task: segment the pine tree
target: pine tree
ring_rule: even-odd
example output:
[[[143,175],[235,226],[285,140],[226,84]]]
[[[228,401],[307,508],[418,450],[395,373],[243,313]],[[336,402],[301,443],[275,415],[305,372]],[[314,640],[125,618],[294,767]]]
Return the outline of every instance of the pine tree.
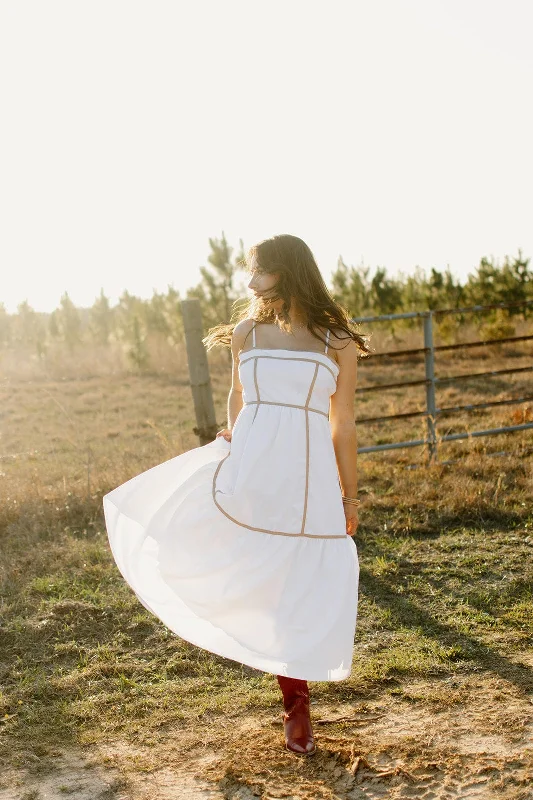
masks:
[[[67,292],[61,296],[60,305],[56,315],[56,320],[61,338],[72,353],[82,342],[82,328],[80,315],[78,310],[72,301]]]
[[[113,329],[114,323],[114,312],[110,305],[108,298],[105,295],[102,287],[99,294],[89,311],[89,327],[91,334],[96,342],[101,345],[108,346]]]
[[[237,269],[236,265],[232,263],[231,259],[233,248],[228,245],[223,232],[221,241],[210,237],[209,242],[212,251],[208,257],[209,267],[202,266],[199,268],[202,280],[197,286],[188,290],[187,297],[196,297],[200,298],[205,326],[210,327],[217,324],[230,322],[234,303],[237,298],[234,286],[234,281]]]
[[[336,270],[331,275],[332,294],[337,301],[343,303],[353,317],[358,316],[370,315],[372,310],[371,303],[371,285],[368,276],[370,268],[361,266],[356,268],[347,266],[341,257],[339,257]]]
[[[14,331],[15,341],[25,346],[30,346],[36,353],[39,359],[43,357],[46,351],[47,346],[46,337],[46,326],[45,321],[46,315],[36,312],[26,300],[18,305],[16,317],[14,321]]]
[[[124,345],[127,357],[136,368],[145,369],[149,363],[149,357],[147,345],[146,302],[124,291],[120,298],[116,310],[117,332]]]
[[[8,314],[7,310],[4,303],[0,303],[0,348],[5,348],[10,344],[12,336],[12,316]]]

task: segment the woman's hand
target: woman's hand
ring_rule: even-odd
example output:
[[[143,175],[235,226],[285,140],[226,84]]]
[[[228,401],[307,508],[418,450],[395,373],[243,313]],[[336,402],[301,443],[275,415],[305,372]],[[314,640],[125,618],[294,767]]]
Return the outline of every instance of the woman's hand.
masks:
[[[227,440],[225,441],[231,442],[232,435],[232,431],[229,429],[223,429],[216,434],[216,438],[222,437]]]
[[[347,535],[353,536],[355,534],[359,524],[358,513],[358,507],[353,504],[349,503],[343,503],[346,519],[346,531]]]

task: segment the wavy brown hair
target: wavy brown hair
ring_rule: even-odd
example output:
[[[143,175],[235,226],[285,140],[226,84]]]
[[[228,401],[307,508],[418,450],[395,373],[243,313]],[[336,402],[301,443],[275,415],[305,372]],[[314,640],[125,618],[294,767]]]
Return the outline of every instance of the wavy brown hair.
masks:
[[[332,297],[324,281],[312,252],[306,243],[298,237],[287,234],[280,234],[261,241],[250,248],[241,264],[246,271],[252,272],[252,259],[254,255],[258,271],[264,273],[281,273],[274,288],[268,292],[268,297],[253,297],[234,315],[230,323],[219,324],[209,330],[207,336],[202,340],[208,351],[215,346],[231,346],[233,330],[240,321],[251,318],[257,322],[274,323],[287,332],[292,332],[288,311],[291,307],[291,297],[295,299],[308,318],[307,329],[322,343],[327,344],[321,333],[315,329],[321,327],[343,331],[347,335],[338,335],[331,329],[331,334],[341,341],[350,338],[355,341],[361,354],[366,357],[372,352],[366,344],[369,335],[360,333],[356,323],[351,322],[349,312]],[[284,301],[281,311],[277,313],[268,301],[276,301],[280,299]],[[329,346],[333,343],[330,337]]]

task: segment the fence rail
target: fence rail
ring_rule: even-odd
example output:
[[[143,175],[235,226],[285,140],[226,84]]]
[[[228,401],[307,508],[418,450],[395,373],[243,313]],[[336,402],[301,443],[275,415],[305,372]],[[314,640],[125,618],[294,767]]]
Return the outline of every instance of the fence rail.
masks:
[[[526,335],[524,336],[510,337],[493,340],[482,340],[471,342],[461,343],[449,345],[439,345],[433,348],[434,352],[450,350],[464,349],[477,346],[490,345],[496,341],[500,344],[516,341],[524,341],[533,339],[533,335]],[[390,358],[409,355],[415,355],[426,352],[427,348],[423,347],[414,349],[385,352],[372,353],[371,357],[374,361],[377,358]],[[357,317],[353,319],[357,322]]]
[[[533,304],[533,299],[531,300],[508,303],[502,303],[486,305],[478,305],[467,307],[460,307],[444,309],[434,309],[425,311],[405,312],[393,314],[375,316],[355,317],[351,321],[360,322],[368,322],[386,320],[415,318],[418,317],[425,317],[429,314],[435,315],[475,312],[500,308],[527,307]]]
[[[423,320],[424,347],[414,349],[375,353],[360,362],[371,362],[377,358],[391,358],[409,355],[424,354],[425,378],[356,388],[356,393],[361,393],[424,385],[426,389],[426,408],[420,411],[356,419],[357,424],[365,424],[395,419],[405,419],[415,417],[427,417],[427,438],[362,447],[358,447],[358,453],[366,453],[419,446],[427,446],[428,464],[436,460],[438,444],[442,442],[533,429],[533,422],[472,432],[438,435],[436,425],[438,417],[463,410],[468,411],[510,404],[517,404],[533,400],[533,396],[520,397],[475,404],[468,404],[443,408],[438,408],[436,404],[436,388],[441,384],[457,382],[466,379],[474,379],[492,376],[533,371],[533,365],[524,367],[439,377],[435,377],[435,352],[473,347],[532,340],[533,335],[488,339],[465,343],[434,346],[433,341],[433,318],[438,315],[458,313],[472,313],[499,308],[527,307],[533,304],[533,300],[519,302],[484,305],[447,309],[437,309],[424,311],[351,318],[354,323],[419,318]]]

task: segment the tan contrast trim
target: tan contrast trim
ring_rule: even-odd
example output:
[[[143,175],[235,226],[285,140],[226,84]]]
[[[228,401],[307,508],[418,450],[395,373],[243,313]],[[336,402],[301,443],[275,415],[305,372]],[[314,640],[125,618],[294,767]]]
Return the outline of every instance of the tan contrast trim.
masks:
[[[305,410],[307,406],[286,403],[274,401],[266,401],[262,399],[258,401],[254,400],[244,402],[243,406],[255,404],[263,404],[284,406],[294,408]],[[328,413],[321,410],[308,407],[307,410],[323,415],[329,419]]]
[[[254,421],[258,411],[260,402],[261,402],[257,376],[257,371],[258,361],[256,356],[254,362],[254,381],[256,393],[257,401],[256,399],[257,405],[252,423]]]
[[[309,361],[320,364],[330,371],[336,381],[338,375],[327,365],[322,361],[313,358],[291,357],[260,355],[255,355],[250,357],[253,358],[276,358],[288,361]],[[331,357],[324,353],[317,352],[317,354],[323,356],[334,364],[340,372],[340,368],[336,361]],[[247,362],[250,358],[243,359],[239,357],[239,366]],[[273,350],[277,351],[282,348],[256,348],[260,350]],[[312,353],[316,351],[309,351],[287,350],[284,352],[307,352]],[[240,351],[242,353],[252,353],[254,348],[249,348],[248,350]]]
[[[304,533],[307,509],[309,481],[310,448],[309,437],[309,411],[315,411],[324,415],[324,412],[309,408],[309,403],[318,373],[318,368],[322,362],[315,361],[315,370],[308,394],[305,406],[294,406],[305,410],[306,428],[306,476],[304,504],[301,529],[300,533],[290,533],[261,528],[248,525],[231,516],[217,501],[216,494],[216,480],[221,467],[224,462],[231,454],[231,450],[219,463],[214,474],[212,484],[212,496],[215,505],[226,517],[241,527],[272,535],[279,535],[293,537],[301,537],[317,539],[344,539],[347,535],[316,535]],[[255,356],[254,373],[254,378],[258,400],[244,404],[257,403],[254,420],[260,404],[269,404],[293,406],[284,403],[276,403],[260,400],[257,378],[257,359],[261,356]],[[298,360],[311,360],[309,359],[294,359]]]
[[[340,535],[316,535],[301,533],[290,533],[271,530],[252,526],[245,524],[228,514],[222,506],[217,502],[216,495],[216,491],[220,491],[215,489],[216,478],[223,463],[230,454],[231,450],[220,462],[218,465],[213,478],[213,490],[212,494],[215,505],[226,517],[241,527],[256,531],[273,535],[278,535],[292,537],[301,537],[317,539],[333,539],[346,538],[346,534]]]
[[[306,477],[304,501],[301,530],[302,535],[304,531],[306,518],[308,498],[309,472],[310,451],[309,434],[309,404],[318,372],[319,364],[318,362],[315,367],[315,370],[306,401],[305,408],[306,438]]]

